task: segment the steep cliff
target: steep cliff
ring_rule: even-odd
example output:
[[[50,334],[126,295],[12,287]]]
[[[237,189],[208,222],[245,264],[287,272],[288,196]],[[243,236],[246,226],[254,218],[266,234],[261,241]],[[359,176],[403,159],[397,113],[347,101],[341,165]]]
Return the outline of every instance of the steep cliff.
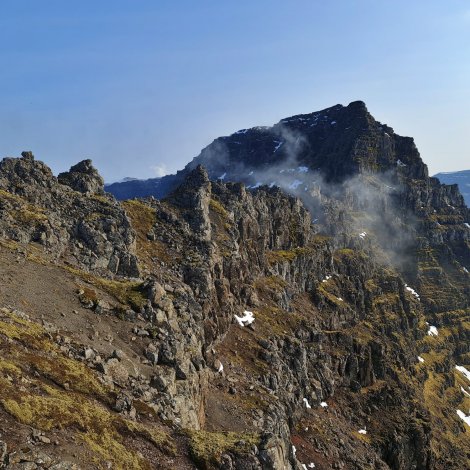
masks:
[[[102,191],[102,182],[88,161],[55,178],[47,167],[28,154],[0,163],[0,262],[5,275],[0,284],[0,344],[1,354],[0,423],[6,468],[79,468],[364,469],[463,469],[469,466],[470,355],[470,213],[456,187],[443,185],[429,176],[412,140],[375,121],[361,102],[283,120],[272,128],[256,128],[218,139],[171,181],[173,189],[160,200],[152,197],[119,203]]]

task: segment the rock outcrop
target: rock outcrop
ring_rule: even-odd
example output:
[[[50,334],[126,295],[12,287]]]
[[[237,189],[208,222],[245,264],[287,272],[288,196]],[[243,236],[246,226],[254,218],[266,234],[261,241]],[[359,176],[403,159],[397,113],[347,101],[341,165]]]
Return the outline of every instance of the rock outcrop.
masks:
[[[36,264],[36,241],[44,250],[37,269],[64,269],[64,278],[71,273],[82,311],[94,314],[96,332],[80,338],[76,330],[65,333],[49,323],[44,331],[18,310],[2,310],[0,328],[1,367],[11,379],[2,379],[0,417],[50,432],[56,424],[84,443],[83,466],[100,458],[116,468],[295,469],[468,469],[469,431],[466,412],[470,405],[470,353],[470,213],[457,189],[430,178],[412,139],[397,136],[391,128],[374,121],[361,101],[283,120],[272,128],[252,128],[215,141],[169,183],[164,197],[118,202],[100,191],[101,181],[85,162],[57,180],[46,166],[27,154],[21,159],[5,159],[0,165],[0,239],[20,242],[6,247]],[[46,400],[53,411],[61,403],[51,400],[58,394],[65,399],[72,396],[93,411],[97,400],[110,431],[67,408],[66,419],[57,413],[36,419]],[[98,341],[101,324],[111,324],[103,341]],[[50,366],[52,359],[65,371],[61,375]],[[144,431],[164,430],[165,439]],[[17,444],[3,435],[9,450]],[[73,314],[74,323],[86,314]],[[119,337],[120,349],[110,345]],[[14,393],[21,386],[24,399]]]
[[[58,182],[70,187],[76,191],[87,194],[104,194],[104,181],[92,164],[91,160],[84,160],[71,167],[69,171],[58,174]]]
[[[61,184],[44,163],[35,160],[31,152],[23,152],[22,158],[5,158],[0,163],[0,232],[3,236],[23,243],[37,242],[58,258],[62,257],[69,258],[80,267],[134,277],[139,275],[135,253],[135,236],[125,212],[112,196],[103,193],[103,181],[89,161],[85,161],[73,167],[69,173],[58,176],[63,183],[67,180],[67,185]]]

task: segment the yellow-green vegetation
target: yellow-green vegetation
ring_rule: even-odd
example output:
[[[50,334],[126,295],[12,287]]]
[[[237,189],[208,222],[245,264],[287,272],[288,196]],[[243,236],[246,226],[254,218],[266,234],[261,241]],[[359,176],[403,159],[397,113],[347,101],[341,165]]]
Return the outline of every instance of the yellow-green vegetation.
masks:
[[[90,284],[105,291],[116,299],[123,305],[129,305],[138,310],[144,306],[147,300],[142,291],[142,282],[137,281],[119,280],[111,280],[94,275],[69,266],[65,266],[65,269]],[[91,289],[88,289],[92,302],[96,295]]]
[[[292,261],[298,257],[303,255],[312,254],[312,249],[308,247],[298,247],[288,250],[274,250],[266,252],[266,258],[268,263],[272,264]]]
[[[95,200],[104,204],[110,204],[110,199],[107,197],[103,195],[96,194],[93,194],[89,195],[89,197]]]
[[[255,282],[254,287],[259,290],[271,290],[276,292],[280,292],[284,290],[287,285],[287,283],[285,280],[278,276],[273,275],[273,276],[262,277],[257,279]]]
[[[179,258],[179,254],[170,254],[166,246],[160,240],[149,240],[147,236],[149,232],[153,229],[157,220],[155,209],[141,201],[137,200],[126,200],[122,204],[127,214],[131,221],[132,227],[135,231],[137,236],[136,241],[139,260],[144,266],[150,266],[153,257],[166,263],[170,263]]]
[[[28,202],[20,196],[8,192],[4,190],[0,190],[0,199],[6,199],[9,203],[10,207],[9,214],[16,222],[23,224],[37,224],[46,220],[47,220],[44,209]]]
[[[12,218],[20,222],[25,224],[29,224],[41,222],[47,220],[47,216],[43,213],[42,209],[38,209],[34,211],[29,208],[21,208],[10,211]]]
[[[229,214],[228,212],[220,202],[214,199],[210,199],[209,206],[210,210],[214,211],[222,217],[227,220],[229,219]]]
[[[162,452],[171,455],[174,451],[170,437],[163,431],[154,426],[128,420],[110,410],[108,406],[114,396],[98,379],[94,372],[78,361],[66,357],[51,340],[47,332],[39,325],[5,309],[1,309],[0,336],[0,406],[20,423],[46,431],[57,429],[74,434],[76,439],[83,441],[92,453],[93,463],[99,468],[106,468],[104,462],[110,461],[115,469],[151,469],[151,465],[129,444],[129,440],[141,439],[155,446]]]
[[[220,458],[225,452],[234,452],[247,453],[254,445],[258,446],[260,442],[260,438],[258,434],[252,433],[216,432],[211,432],[200,430],[198,431],[186,431],[189,437],[190,449],[191,454],[196,463],[204,470],[209,470],[219,468]]]
[[[352,249],[346,248],[342,249],[340,249],[335,251],[334,256],[335,260],[340,262],[342,261],[346,261],[355,257],[356,257],[360,256],[358,252]]]

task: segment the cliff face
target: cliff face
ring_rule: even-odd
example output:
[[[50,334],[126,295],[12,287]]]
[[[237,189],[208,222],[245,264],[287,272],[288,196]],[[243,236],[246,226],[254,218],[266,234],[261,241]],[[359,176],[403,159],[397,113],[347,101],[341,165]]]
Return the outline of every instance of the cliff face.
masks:
[[[451,172],[439,173],[433,176],[442,183],[448,185],[457,185],[468,206],[470,205],[470,170],[466,170],[462,171]]]
[[[469,427],[463,422],[470,404],[469,358],[470,270],[470,215],[457,188],[431,179],[411,139],[395,135],[392,129],[375,121],[361,102],[287,119],[272,128],[254,128],[215,141],[167,185],[181,183],[160,200],[149,198],[118,203],[102,191],[102,182],[87,161],[55,179],[45,165],[24,154],[22,159],[6,159],[0,164],[1,262],[8,275],[0,284],[1,316],[0,328],[1,368],[5,375],[0,388],[0,427],[16,428],[13,434],[3,433],[7,468],[36,461],[39,450],[57,465],[105,468],[331,469],[423,469],[468,468]],[[99,415],[101,425],[89,417]]]

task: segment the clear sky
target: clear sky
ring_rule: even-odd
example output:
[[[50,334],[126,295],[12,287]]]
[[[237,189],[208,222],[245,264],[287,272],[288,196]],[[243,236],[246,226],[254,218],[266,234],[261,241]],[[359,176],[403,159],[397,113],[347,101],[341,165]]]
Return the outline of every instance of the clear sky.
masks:
[[[91,158],[109,183],[127,176],[150,177],[179,169],[215,138],[249,126],[272,124],[288,116],[362,99],[377,119],[392,126],[398,134],[413,136],[431,172],[470,169],[470,0],[250,0],[224,1],[134,0],[0,0],[0,156],[17,156],[23,150],[31,150],[57,173],[84,158]]]

